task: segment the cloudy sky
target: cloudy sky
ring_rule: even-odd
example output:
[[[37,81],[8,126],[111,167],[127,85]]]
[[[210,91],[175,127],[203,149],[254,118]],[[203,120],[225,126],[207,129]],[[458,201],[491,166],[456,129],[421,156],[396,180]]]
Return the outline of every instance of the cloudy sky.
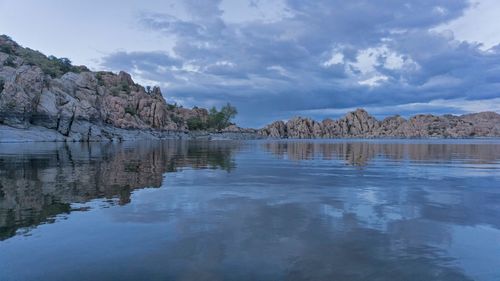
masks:
[[[352,109],[363,107],[379,118],[398,113],[405,116],[416,113],[462,113],[487,110],[500,111],[500,2],[496,0],[429,0],[413,1],[391,0],[359,0],[355,1],[333,0],[212,0],[142,1],[126,0],[104,1],[90,0],[80,1],[47,0],[43,1],[0,0],[0,33],[7,34],[22,45],[61,57],[68,57],[76,64],[84,64],[95,70],[127,70],[140,84],[160,86],[167,101],[180,103],[187,107],[221,105],[228,101],[237,106],[240,112],[236,122],[246,126],[259,126],[276,119],[285,119],[298,115],[316,118],[337,117]]]

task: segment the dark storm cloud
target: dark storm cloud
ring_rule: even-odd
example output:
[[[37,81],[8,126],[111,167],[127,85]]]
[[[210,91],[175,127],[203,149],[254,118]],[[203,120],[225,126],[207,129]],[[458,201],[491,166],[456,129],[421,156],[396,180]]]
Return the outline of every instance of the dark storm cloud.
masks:
[[[166,14],[142,14],[139,23],[148,30],[167,36],[175,36],[174,58],[161,52],[144,53],[136,52],[118,52],[103,59],[103,66],[137,72],[138,77],[170,84],[164,91],[167,96],[184,102],[188,105],[217,105],[230,101],[238,107],[240,112],[239,121],[246,125],[261,125],[275,118],[286,118],[297,112],[358,107],[396,106],[411,103],[428,103],[437,99],[461,99],[468,100],[500,98],[500,46],[487,51],[481,50],[479,44],[456,41],[451,32],[436,32],[431,29],[461,16],[470,3],[464,0],[404,1],[308,1],[288,0],[286,4],[287,16],[270,22],[256,21],[229,23],[224,21],[219,1],[185,1],[187,10],[192,11],[190,19],[182,19]],[[446,108],[428,107],[436,112],[451,112]],[[316,117],[327,117],[318,113]]]

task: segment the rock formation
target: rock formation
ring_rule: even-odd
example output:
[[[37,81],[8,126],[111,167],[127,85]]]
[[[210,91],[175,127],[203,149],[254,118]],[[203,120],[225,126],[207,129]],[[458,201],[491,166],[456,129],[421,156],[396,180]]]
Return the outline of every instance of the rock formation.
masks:
[[[132,80],[130,75],[124,72],[117,74],[109,72],[91,72],[85,67],[73,66],[67,61],[53,57],[46,57],[41,53],[22,47],[6,36],[0,36],[0,124],[18,128],[28,128],[32,126],[39,126],[57,131],[68,140],[86,141],[111,139],[120,137],[119,129],[127,129],[187,132],[187,118],[198,117],[205,121],[209,113],[204,109],[185,109],[167,104],[158,87],[146,89]]]
[[[449,115],[440,116],[428,115],[417,115],[407,119],[397,116],[389,117],[380,121],[371,116],[364,109],[359,109],[349,113],[339,120],[325,119],[321,123],[307,118],[297,117],[286,122],[280,121],[273,122],[258,132],[261,136],[275,138],[338,138],[343,137],[354,138],[358,137],[363,138],[389,137],[412,138],[442,137],[449,138],[474,137],[491,137],[500,136],[500,115],[493,112],[486,112],[463,115],[459,116]]]
[[[68,59],[47,57],[39,52],[21,46],[6,36],[0,34],[0,142],[21,141],[84,141],[123,140],[143,138],[178,138],[187,137],[189,121],[195,120],[198,125],[208,123],[209,113],[206,109],[195,108],[189,109],[167,104],[158,87],[146,88],[135,83],[128,73],[93,72],[82,66],[72,66]],[[390,117],[380,121],[371,116],[364,109],[359,109],[338,120],[327,119],[318,122],[308,118],[296,117],[286,122],[277,121],[258,131],[259,137],[284,138],[396,137],[406,138],[419,137],[487,137],[500,136],[500,115],[493,112],[485,112],[460,116],[446,115],[442,116],[426,115],[417,115],[407,119],[398,116]],[[231,125],[221,131],[217,138],[255,138],[257,130],[241,128]],[[213,138],[209,132],[192,132],[188,137],[201,138]]]

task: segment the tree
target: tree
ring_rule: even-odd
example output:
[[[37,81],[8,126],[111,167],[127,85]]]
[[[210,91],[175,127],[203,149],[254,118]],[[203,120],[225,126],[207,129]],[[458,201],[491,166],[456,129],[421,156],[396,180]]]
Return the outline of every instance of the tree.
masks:
[[[222,129],[222,124],[224,117],[214,106],[209,110],[208,121],[208,126],[209,128],[218,129],[218,130]]]
[[[229,103],[226,104],[226,105],[221,108],[221,112],[224,118],[223,119],[223,126],[226,127],[230,125],[230,122],[237,114],[238,113],[236,107],[233,106]]]
[[[58,58],[57,60],[60,70],[64,73],[71,71],[73,67],[72,64],[71,60],[67,58]]]
[[[230,121],[235,117],[237,113],[237,109],[229,103],[226,104],[226,105],[222,107],[220,111],[219,111],[214,107],[213,107],[209,110],[208,123],[208,127],[211,128],[215,129],[220,130],[230,125]]]
[[[210,108],[206,120],[203,117],[203,119],[199,116],[192,117],[187,120],[186,121],[189,130],[221,130],[225,128],[231,124],[231,120],[235,117],[237,113],[237,109],[228,102],[226,105],[222,107],[220,111],[215,107]],[[197,107],[192,108],[196,109]]]

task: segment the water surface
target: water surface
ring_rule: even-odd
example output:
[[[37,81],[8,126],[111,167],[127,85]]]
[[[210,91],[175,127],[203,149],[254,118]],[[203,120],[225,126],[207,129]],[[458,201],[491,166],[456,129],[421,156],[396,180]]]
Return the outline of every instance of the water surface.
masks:
[[[500,140],[386,140],[380,141],[338,140],[334,141],[297,141],[201,142],[175,141],[114,144],[1,144],[0,149],[0,280],[334,280],[500,280]]]

